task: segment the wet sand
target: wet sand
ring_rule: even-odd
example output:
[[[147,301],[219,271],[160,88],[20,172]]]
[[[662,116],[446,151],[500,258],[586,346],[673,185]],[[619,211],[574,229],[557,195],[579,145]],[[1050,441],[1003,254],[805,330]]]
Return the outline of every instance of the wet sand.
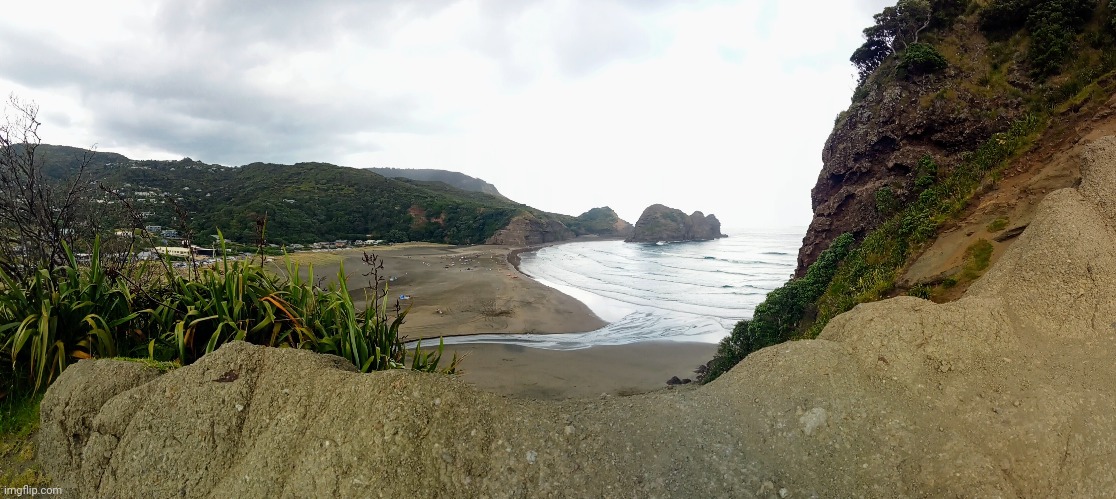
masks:
[[[523,249],[498,246],[459,247],[424,243],[408,243],[394,246],[292,254],[293,259],[303,264],[313,264],[316,278],[325,278],[325,282],[336,282],[338,269],[343,260],[350,290],[355,298],[364,296],[367,267],[361,260],[365,250],[384,258],[383,275],[389,278],[389,310],[400,295],[407,295],[400,307],[412,306],[400,331],[411,339],[484,333],[570,333],[596,330],[608,324],[578,300],[530,279],[508,262],[510,252],[514,261]],[[616,346],[602,346],[570,351],[558,351],[499,344],[447,345],[444,363],[456,352],[465,357],[460,365],[464,380],[486,391],[520,398],[557,399],[631,395],[665,388],[670,377],[694,378],[693,369],[709,360],[715,351],[715,344],[672,342],[647,342]],[[431,340],[426,348],[437,344]]]
[[[313,263],[316,276],[335,282],[340,263],[343,260],[349,286],[354,298],[364,297],[368,278],[362,275],[369,269],[361,260],[364,250],[384,258],[383,275],[390,278],[388,300],[389,310],[393,311],[397,299],[402,309],[411,306],[401,333],[412,339],[484,333],[567,333],[593,331],[607,325],[580,301],[533,280],[508,263],[507,256],[513,248],[498,246],[476,246],[460,247],[422,243],[410,243],[390,246],[314,253],[306,252],[293,254],[292,259],[304,264]],[[406,295],[407,299],[399,300],[399,295]]]
[[[545,399],[590,398],[606,394],[610,396],[626,396],[667,388],[666,381],[673,376],[681,378],[694,378],[693,369],[711,359],[716,349],[714,344],[686,342],[642,342],[628,345],[601,346],[569,351],[544,350],[514,345],[484,344],[447,346],[445,352],[448,359],[455,352],[465,356],[461,365],[464,372],[461,379],[483,390],[518,398]]]

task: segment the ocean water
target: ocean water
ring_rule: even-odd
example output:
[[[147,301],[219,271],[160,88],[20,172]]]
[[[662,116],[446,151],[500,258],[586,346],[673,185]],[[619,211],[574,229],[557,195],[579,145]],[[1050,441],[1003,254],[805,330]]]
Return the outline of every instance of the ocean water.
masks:
[[[749,317],[767,293],[785,283],[794,271],[797,254],[805,228],[731,231],[729,237],[713,241],[658,244],[627,243],[620,241],[575,242],[546,247],[535,252],[521,254],[520,270],[533,278],[580,300],[610,324],[600,330],[584,333],[536,335],[480,335],[446,338],[446,344],[490,343],[511,344],[547,349],[570,350],[599,345],[617,345],[643,341],[691,341],[715,343],[728,334],[737,321]]]

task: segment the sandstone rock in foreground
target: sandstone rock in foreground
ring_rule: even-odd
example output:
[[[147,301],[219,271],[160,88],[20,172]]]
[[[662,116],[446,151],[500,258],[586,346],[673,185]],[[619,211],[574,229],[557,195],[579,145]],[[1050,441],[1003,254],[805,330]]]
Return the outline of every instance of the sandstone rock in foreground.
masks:
[[[230,344],[190,366],[156,377],[142,367],[109,360],[83,361],[65,371],[42,402],[41,463],[59,485],[92,497],[777,497],[1102,497],[1116,490],[1116,307],[1116,141],[1106,137],[1090,146],[1082,158],[1083,184],[1049,194],[1029,227],[1001,259],[960,301],[942,305],[907,297],[862,305],[832,320],[819,340],[790,342],[758,351],[711,385],[638,396],[553,403],[508,399],[480,392],[446,377],[398,371],[361,375],[340,359],[306,352]]]
[[[712,214],[706,216],[699,210],[688,216],[680,210],[656,203],[646,208],[635,225],[630,237],[625,240],[629,242],[657,242],[702,241],[725,237],[720,231],[720,221]]]

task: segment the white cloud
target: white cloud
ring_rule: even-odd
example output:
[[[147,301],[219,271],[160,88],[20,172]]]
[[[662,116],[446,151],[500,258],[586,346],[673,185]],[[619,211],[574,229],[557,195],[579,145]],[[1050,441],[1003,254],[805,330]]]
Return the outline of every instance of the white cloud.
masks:
[[[884,1],[846,0],[804,5],[766,0],[679,2],[622,0],[501,0],[334,2],[200,0],[122,1],[108,2],[23,2],[0,18],[0,87],[41,104],[46,142],[100,147],[140,158],[190,157],[216,163],[324,161],[347,165],[453,169],[489,180],[512,198],[543,209],[573,214],[607,203],[633,222],[643,207],[654,202],[714,213],[728,226],[806,224],[809,220],[809,191],[820,168],[820,151],[835,115],[847,105],[854,81],[847,57],[860,42],[860,32]]]

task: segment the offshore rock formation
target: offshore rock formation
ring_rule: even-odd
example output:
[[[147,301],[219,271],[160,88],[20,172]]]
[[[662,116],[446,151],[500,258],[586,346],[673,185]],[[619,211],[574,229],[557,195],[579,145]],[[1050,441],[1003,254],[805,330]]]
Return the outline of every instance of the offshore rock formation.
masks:
[[[1082,184],[1048,194],[1028,227],[995,265],[957,301],[943,305],[907,296],[863,305],[833,319],[817,340],[795,341],[760,350],[710,385],[636,396],[561,402],[533,402],[485,394],[449,377],[400,371],[360,374],[340,359],[302,351],[229,344],[192,365],[160,375],[139,364],[108,360],[84,360],[66,370],[48,391],[41,404],[40,462],[56,484],[88,497],[365,497],[369,496],[544,497],[1100,497],[1116,491],[1116,412],[1116,362],[1116,184],[1116,137],[1104,137],[1086,148],[1081,158]]]
[[[484,243],[487,244],[513,246],[528,246],[562,241],[574,238],[576,234],[565,225],[556,220],[542,220],[530,214],[525,213],[517,216],[504,228],[499,230]]]
[[[659,204],[654,204],[645,209],[636,223],[630,237],[626,239],[627,242],[690,241],[702,241],[725,237],[720,231],[720,223],[713,214],[707,216],[698,210],[688,216],[680,210]]]

